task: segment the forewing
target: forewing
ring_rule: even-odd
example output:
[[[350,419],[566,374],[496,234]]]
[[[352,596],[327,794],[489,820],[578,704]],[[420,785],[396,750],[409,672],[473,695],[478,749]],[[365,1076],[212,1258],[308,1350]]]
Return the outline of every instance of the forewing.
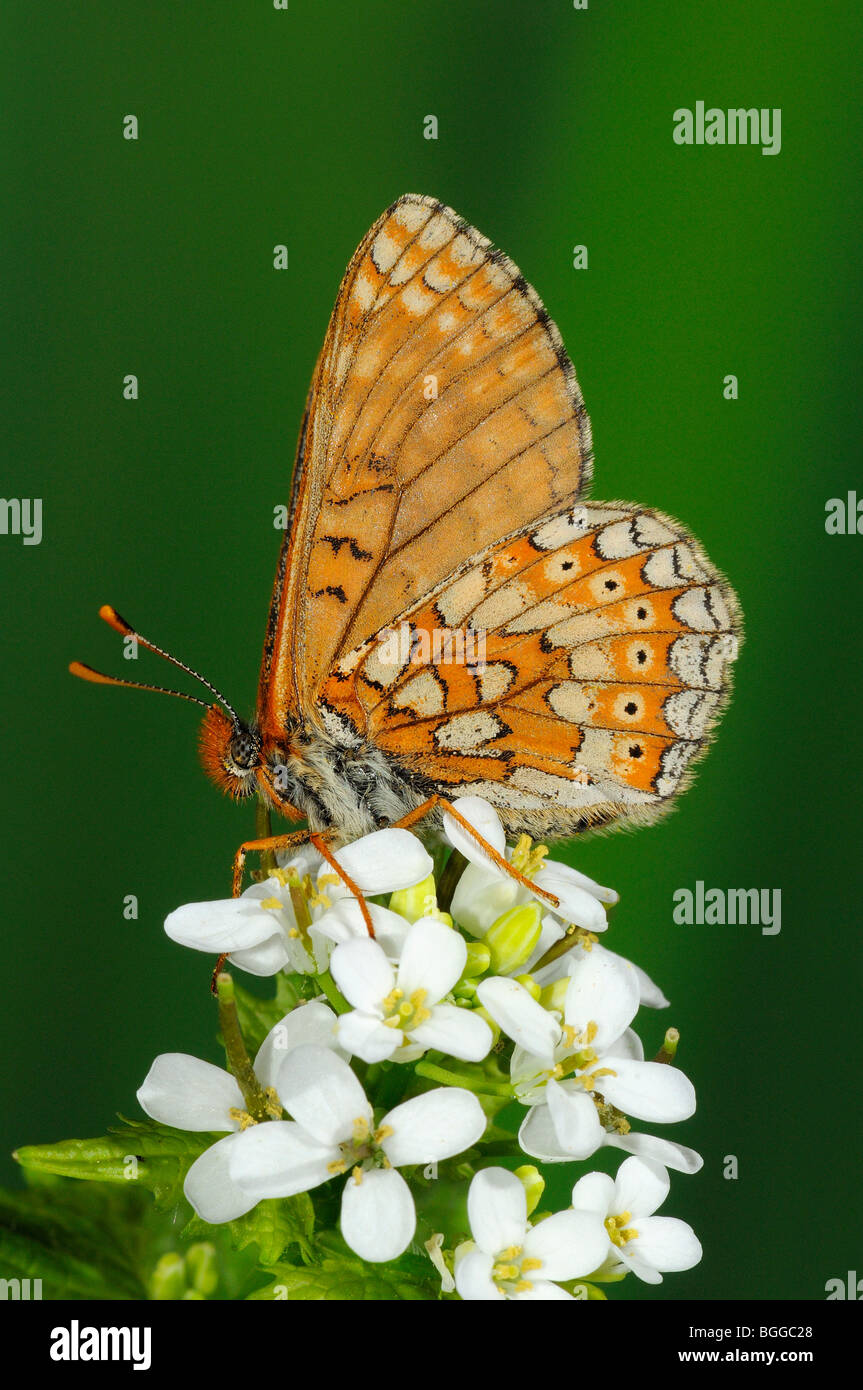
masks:
[[[409,775],[448,795],[479,794],[497,807],[508,827],[554,836],[617,820],[650,820],[678,792],[705,746],[729,691],[730,665],[737,653],[740,627],[736,597],[697,543],[678,523],[655,511],[625,504],[582,503],[517,533],[463,565],[430,595],[337,666],[323,692],[326,717],[345,717]]]
[[[313,718],[319,691],[336,662],[441,583],[471,555],[535,518],[572,502],[589,477],[590,429],[574,374],[555,326],[516,267],[452,211],[428,198],[408,194],[378,220],[359,247],[344,278],[311,389],[289,540],[283,551],[271,611],[261,688],[260,717],[265,728],[279,730],[292,712]]]

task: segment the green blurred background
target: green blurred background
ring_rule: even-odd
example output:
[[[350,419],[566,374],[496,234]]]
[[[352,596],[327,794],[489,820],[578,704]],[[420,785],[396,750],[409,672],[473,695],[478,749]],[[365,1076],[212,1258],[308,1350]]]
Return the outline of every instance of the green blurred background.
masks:
[[[286,13],[269,4],[90,3],[66,8],[7,0],[0,23],[3,75],[3,495],[44,498],[44,539],[38,548],[1,535],[4,760],[3,1178],[17,1183],[12,1146],[102,1133],[117,1110],[137,1115],[134,1093],[156,1052],[181,1049],[218,1060],[206,958],[172,945],[161,931],[166,912],[186,901],[226,895],[232,850],[251,830],[251,809],[222,801],[197,768],[195,711],[174,701],[84,687],[65,673],[70,658],[159,682],[168,672],[146,653],[133,669],[95,611],[106,600],[251,710],[278,541],[271,508],[287,498],[292,454],[307,383],[345,264],[369,224],[401,192],[431,193],[452,205],[513,257],[540,292],[569,346],[592,419],[596,449],[594,496],[655,504],[688,522],[739,590],[748,630],[734,700],[695,787],[661,827],[581,842],[566,857],[622,893],[609,944],[651,970],[674,1004],[640,1024],[650,1054],[670,1021],[682,1029],[681,1063],[699,1088],[698,1115],[666,1131],[705,1153],[701,1174],[674,1177],[668,1211],[694,1223],[706,1248],[702,1265],[654,1290],[627,1283],[626,1297],[823,1298],[825,1281],[863,1266],[859,1213],[859,742],[846,723],[859,674],[861,538],[824,534],[824,502],[859,483],[861,22],[847,3],[600,3],[400,3],[292,0]],[[702,99],[709,105],[782,107],[782,152],[674,145],[671,112]],[[701,879],[709,886],[782,889],[782,931],[673,924],[672,893]],[[271,268],[276,243],[289,245],[290,270]],[[572,269],[573,244],[589,247],[589,270]],[[739,401],[722,399],[725,374],[739,376]],[[138,895],[140,920],[123,920],[123,897]],[[139,376],[140,399],[123,400],[125,374]],[[137,143],[121,138],[127,113],[140,121]],[[439,117],[438,141],[422,138],[427,113]],[[722,1178],[728,1154],[739,1158],[738,1180]]]

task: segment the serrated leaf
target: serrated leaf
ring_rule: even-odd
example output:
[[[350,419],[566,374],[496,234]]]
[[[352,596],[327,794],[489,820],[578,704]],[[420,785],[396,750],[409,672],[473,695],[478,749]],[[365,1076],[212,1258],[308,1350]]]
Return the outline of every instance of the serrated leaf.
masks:
[[[359,1260],[327,1255],[318,1263],[303,1268],[281,1264],[272,1269],[273,1279],[269,1284],[249,1295],[251,1301],[437,1301],[438,1294],[431,1285],[410,1277],[395,1265],[372,1265]]]
[[[260,1264],[267,1268],[278,1263],[292,1246],[297,1246],[302,1259],[311,1259],[311,1241],[315,1222],[314,1207],[307,1192],[292,1197],[264,1200],[243,1216],[221,1227],[234,1249],[240,1251],[257,1244]],[[197,1239],[208,1237],[213,1228],[194,1216],[184,1229],[183,1236]]]
[[[24,1168],[71,1178],[111,1183],[136,1183],[153,1193],[158,1208],[167,1209],[182,1200],[182,1182],[193,1161],[219,1136],[179,1131],[149,1120],[141,1122],[125,1120],[106,1136],[94,1139],[68,1140],[48,1145],[22,1147],[13,1155]]]

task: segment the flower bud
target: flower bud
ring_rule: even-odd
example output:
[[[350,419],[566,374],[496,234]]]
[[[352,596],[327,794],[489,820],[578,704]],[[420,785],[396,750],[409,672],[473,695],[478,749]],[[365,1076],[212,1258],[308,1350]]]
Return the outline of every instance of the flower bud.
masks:
[[[565,1000],[570,981],[568,976],[542,989],[539,1001],[546,1010],[555,1010],[563,1013]]]
[[[403,917],[409,922],[413,923],[426,915],[430,915],[430,909],[436,909],[436,889],[433,875],[430,875],[419,883],[409,888],[395,891],[390,895],[389,908]]]
[[[186,1254],[186,1266],[189,1284],[193,1290],[205,1297],[211,1295],[216,1289],[219,1277],[217,1263],[217,1253],[215,1247],[207,1242],[201,1242],[190,1246]]]
[[[496,920],[485,934],[484,942],[490,950],[492,967],[498,975],[510,975],[528,960],[535,948],[541,933],[541,909],[538,903],[532,902],[511,909]]]
[[[186,1273],[184,1258],[179,1253],[166,1253],[160,1257],[150,1277],[149,1284],[149,1294],[151,1299],[160,1301],[182,1299],[186,1288]]]
[[[517,983],[527,990],[528,992],[535,1001],[539,1002],[542,991],[541,987],[529,973],[515,977]]]
[[[485,942],[469,942],[467,946],[467,959],[463,974],[467,978],[473,978],[482,974],[488,969],[491,962],[491,952]]]
[[[527,1215],[530,1216],[536,1208],[543,1194],[545,1187],[545,1181],[537,1168],[532,1165],[526,1165],[514,1170],[515,1175],[521,1182],[524,1187],[527,1201]]]

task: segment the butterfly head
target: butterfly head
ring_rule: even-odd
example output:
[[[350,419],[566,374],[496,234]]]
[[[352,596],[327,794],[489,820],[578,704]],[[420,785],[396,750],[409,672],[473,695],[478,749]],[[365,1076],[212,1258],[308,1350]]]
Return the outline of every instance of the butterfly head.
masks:
[[[258,775],[262,765],[262,740],[257,730],[224,711],[219,705],[215,704],[208,708],[203,720],[200,733],[200,757],[205,772],[223,792],[237,799],[244,799],[254,794],[258,788]]]
[[[242,721],[232,707],[214,686],[196,671],[141,635],[109,605],[103,605],[99,616],[117,632],[162,657],[196,679],[216,697],[215,703],[180,691],[106,675],[78,662],[70,663],[72,673],[93,683],[136,688],[168,694],[199,705],[205,710],[200,737],[200,754],[205,771],[221,790],[238,799],[249,797],[259,790],[266,792],[270,780],[266,773],[263,741],[257,728]]]

